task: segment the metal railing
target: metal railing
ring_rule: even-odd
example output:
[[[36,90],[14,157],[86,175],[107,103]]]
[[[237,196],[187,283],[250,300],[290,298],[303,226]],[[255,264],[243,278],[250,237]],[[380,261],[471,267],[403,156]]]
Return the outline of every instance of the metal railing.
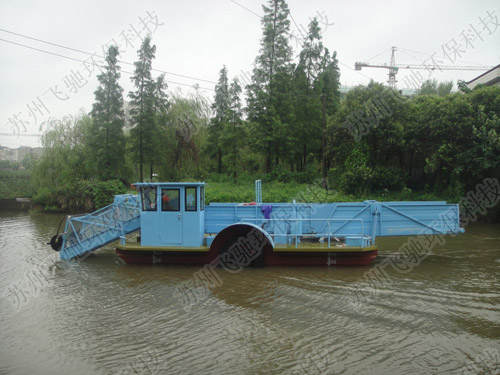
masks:
[[[262,185],[261,180],[256,180],[255,183],[255,201],[257,205],[262,204]]]
[[[127,234],[139,229],[140,225],[140,209],[138,196],[132,195],[123,195],[115,197],[114,203],[99,210],[89,214],[74,216],[68,216],[66,222],[65,230],[63,234],[63,242],[61,250],[61,259],[70,259],[101,247]]]
[[[306,219],[294,219],[290,218],[282,219],[249,218],[248,218],[240,219],[240,223],[249,222],[261,223],[272,222],[290,225],[290,232],[294,231],[293,230],[290,222],[309,222],[313,221],[318,222],[326,222],[328,230],[326,233],[302,233],[302,229],[299,233],[273,233],[274,236],[290,237],[295,238],[295,247],[298,247],[300,237],[307,236],[322,238],[328,238],[328,247],[331,248],[331,237],[343,237],[354,236],[367,239],[372,240],[372,236],[364,233],[364,224],[363,219],[314,219],[310,218]],[[351,222],[360,222],[361,233],[346,232],[346,233],[332,231],[330,224],[335,222],[340,223],[339,229],[344,227]]]

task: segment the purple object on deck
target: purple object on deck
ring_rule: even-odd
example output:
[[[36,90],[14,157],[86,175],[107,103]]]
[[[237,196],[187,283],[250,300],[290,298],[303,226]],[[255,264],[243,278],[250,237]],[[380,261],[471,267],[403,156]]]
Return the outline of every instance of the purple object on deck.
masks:
[[[272,206],[270,205],[262,205],[261,208],[263,214],[265,219],[269,219],[271,218],[270,215],[272,210]]]

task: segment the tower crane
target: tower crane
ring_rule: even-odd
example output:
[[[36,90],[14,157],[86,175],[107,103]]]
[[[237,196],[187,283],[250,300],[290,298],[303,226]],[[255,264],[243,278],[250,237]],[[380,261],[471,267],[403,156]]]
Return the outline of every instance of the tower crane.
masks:
[[[363,67],[376,68],[383,68],[389,70],[388,77],[388,83],[391,88],[396,88],[396,76],[400,68],[401,69],[415,69],[438,70],[470,70],[483,71],[488,70],[492,68],[491,66],[465,66],[443,65],[429,65],[407,64],[395,64],[395,52],[397,48],[393,46],[391,49],[391,60],[389,65],[385,64],[370,64],[362,62],[355,62],[355,70],[362,70]]]

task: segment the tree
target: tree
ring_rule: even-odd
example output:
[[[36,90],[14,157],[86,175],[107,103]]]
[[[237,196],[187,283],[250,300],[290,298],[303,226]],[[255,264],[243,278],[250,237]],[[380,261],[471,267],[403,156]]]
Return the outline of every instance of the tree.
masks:
[[[131,78],[136,90],[129,93],[131,101],[131,120],[133,127],[131,131],[132,141],[136,154],[136,159],[139,163],[140,173],[140,181],[144,181],[143,168],[143,164],[149,163],[153,163],[155,157],[154,153],[156,144],[157,126],[155,111],[155,93],[157,86],[151,75],[152,66],[152,62],[155,57],[156,46],[151,44],[151,39],[148,35],[144,40],[138,52],[138,61],[134,63],[135,67],[134,75]]]
[[[333,175],[338,188],[352,192],[362,192],[374,189],[385,188],[401,188],[405,181],[406,175],[402,169],[404,138],[403,140],[406,109],[406,101],[395,91],[373,81],[366,87],[358,87],[348,93],[337,115],[329,119],[329,154],[334,163]]]
[[[210,117],[210,105],[204,96],[198,92],[188,96],[174,95],[172,96],[166,119],[168,126],[161,128],[161,138],[164,151],[158,154],[160,164],[159,173],[161,179],[168,180],[176,180],[195,177],[201,175],[204,166],[203,161],[199,156],[199,146],[204,141],[203,137],[206,133]]]
[[[253,70],[251,83],[247,87],[247,107],[248,119],[252,122],[254,129],[253,135],[254,145],[259,151],[265,155],[265,168],[267,173],[271,171],[273,157],[277,160],[287,149],[285,129],[291,122],[293,112],[292,99],[292,52],[289,41],[290,22],[288,18],[289,12],[287,3],[283,0],[268,0],[268,5],[263,7],[264,14],[262,21],[263,36],[261,40],[260,52],[255,61],[255,66]]]
[[[209,128],[208,147],[209,154],[217,157],[217,171],[220,175],[222,171],[222,160],[223,154],[221,141],[221,137],[226,124],[228,120],[227,118],[231,100],[229,92],[227,70],[226,66],[223,66],[219,73],[219,80],[215,87],[214,101],[211,107],[214,113],[214,115],[210,122]]]
[[[165,149],[165,141],[161,136],[165,133],[163,128],[168,127],[168,110],[170,106],[169,100],[166,91],[168,86],[165,80],[165,75],[163,74],[157,77],[154,83],[153,111],[154,121],[153,125],[151,128],[151,135],[150,146],[148,148],[151,152],[149,159],[150,167],[150,177],[152,178],[154,171],[154,166],[155,162],[158,163],[159,156]]]
[[[418,89],[417,95],[437,95],[442,97],[450,94],[453,87],[453,81],[439,82],[439,83],[435,80],[428,80],[424,82],[419,90]]]
[[[50,120],[46,130],[41,137],[41,141],[44,151],[41,157],[37,163],[34,172],[34,181],[37,188],[44,187],[56,190],[66,186],[72,185],[75,181],[80,180],[89,179],[92,174],[92,168],[89,164],[89,160],[93,151],[87,146],[92,127],[92,118],[81,112],[78,116],[67,116],[60,120]]]
[[[120,68],[118,64],[118,59],[119,51],[117,46],[110,46],[106,56],[106,64],[105,71],[97,76],[99,84],[97,89],[94,93],[95,97],[95,101],[91,112],[92,122],[91,130],[88,142],[92,151],[91,156],[93,162],[99,179],[103,181],[118,178],[122,173],[122,167],[124,163],[125,145],[125,139],[123,131],[124,123],[123,98],[123,90],[119,84],[120,74]]]
[[[230,166],[229,168],[233,176],[233,181],[236,182],[237,176],[238,163],[240,156],[240,151],[243,146],[244,133],[244,129],[242,126],[242,112],[240,96],[241,94],[241,87],[239,84],[237,79],[234,79],[231,84],[229,90],[228,95],[230,103],[227,112],[227,122],[225,122],[221,140],[222,146],[227,152]]]
[[[296,149],[302,149],[302,156],[299,161],[301,169],[307,165],[307,159],[310,154],[316,155],[320,161],[324,158],[325,148],[323,140],[323,119],[334,114],[337,110],[339,105],[339,72],[335,53],[331,56],[329,50],[323,46],[318,20],[314,18],[309,24],[308,33],[303,44],[299,57],[299,62],[295,70],[295,88],[296,92],[295,109],[295,122],[293,139],[302,143]]]
[[[315,17],[309,24],[308,33],[304,41],[299,57],[299,62],[295,70],[295,88],[296,92],[295,103],[295,122],[293,139],[300,141],[297,150],[302,150],[302,156],[299,161],[300,169],[304,168],[307,164],[308,152],[317,152],[321,145],[321,108],[320,93],[316,84],[315,84],[322,68],[321,63],[324,48],[321,39],[320,28]]]

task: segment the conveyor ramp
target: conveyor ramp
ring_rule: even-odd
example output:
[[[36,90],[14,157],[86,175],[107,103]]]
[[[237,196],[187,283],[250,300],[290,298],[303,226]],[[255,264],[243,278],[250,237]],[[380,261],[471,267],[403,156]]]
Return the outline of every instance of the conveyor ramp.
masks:
[[[140,229],[140,216],[141,212],[139,202],[139,197],[131,194],[115,196],[113,204],[107,206],[95,212],[88,214],[67,217],[62,246],[60,252],[61,259],[71,259],[80,256],[104,246],[128,234]]]

